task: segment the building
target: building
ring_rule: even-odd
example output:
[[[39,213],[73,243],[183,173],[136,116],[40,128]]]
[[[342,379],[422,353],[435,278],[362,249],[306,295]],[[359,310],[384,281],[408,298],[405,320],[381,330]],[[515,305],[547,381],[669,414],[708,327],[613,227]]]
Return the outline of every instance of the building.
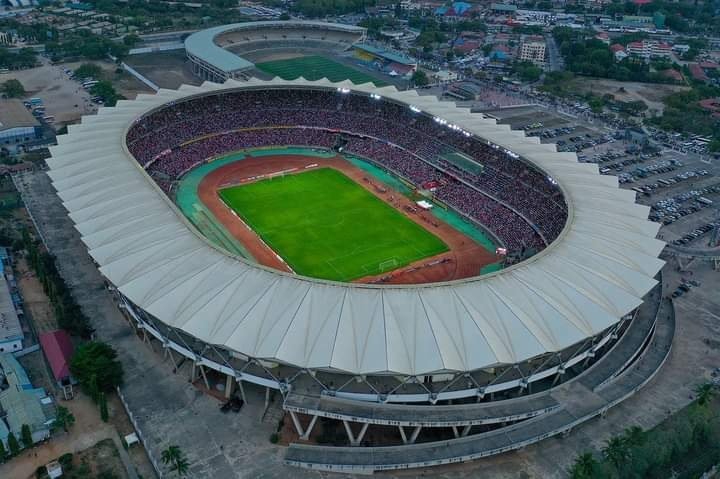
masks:
[[[240,55],[244,52],[256,51],[264,49],[295,49],[299,48],[332,51],[342,51],[350,48],[352,44],[365,39],[367,29],[351,25],[311,21],[290,20],[286,21],[269,21],[249,22],[218,26],[196,32],[188,36],[184,42],[186,54],[192,65],[194,73],[202,79],[220,83],[232,78],[241,79],[248,77],[250,71],[255,65]]]
[[[65,392],[66,396],[72,396],[72,384],[75,382],[70,373],[70,363],[74,350],[71,338],[65,330],[57,330],[49,332],[41,333],[39,337],[39,341],[44,355],[51,368],[54,378],[58,386]]]
[[[629,55],[645,59],[658,58],[671,58],[672,54],[672,48],[668,43],[647,40],[643,40],[629,43],[626,50]]]
[[[14,301],[9,281],[8,275],[5,274],[5,265],[0,262],[0,354],[4,353],[21,351],[23,348],[23,333],[15,303],[19,302],[19,295],[15,294],[16,298]]]
[[[52,399],[48,396],[43,388],[34,388],[31,383],[24,369],[11,353],[0,354],[0,437],[7,451],[7,435],[11,432],[20,442],[22,426],[27,424],[31,430],[33,442],[38,442],[48,438],[55,418],[55,405]]]
[[[620,44],[614,44],[610,46],[610,50],[613,54],[615,59],[615,61],[621,61],[628,57],[628,55],[625,50],[624,46]]]
[[[7,31],[5,32],[0,31],[0,45],[7,46],[12,45],[16,42],[17,38],[14,32]]]
[[[642,387],[666,360],[672,338],[674,316],[636,312],[646,304],[659,309],[661,297],[656,276],[664,264],[658,257],[665,244],[655,238],[659,225],[647,221],[648,209],[634,203],[635,194],[551,146],[497,124],[495,120],[428,95],[365,83],[249,79],[163,92],[123,103],[122,108],[101,109],[94,124],[61,137],[48,162],[50,178],[73,218],[83,242],[122,306],[123,313],[147,341],[160,341],[171,363],[179,364],[191,379],[224,385],[227,396],[251,387],[277,391],[302,440],[308,438],[319,416],[346,432],[352,448],[316,444],[292,445],[286,450],[285,463],[318,469],[360,472],[446,464],[507,452],[568,431],[585,420],[598,416]],[[437,154],[439,145],[470,144],[502,163],[510,162],[538,178],[547,189],[559,184],[554,203],[562,201],[573,214],[561,218],[562,234],[547,241],[553,246],[520,267],[444,284],[398,285],[339,283],[273,271],[208,244],[160,193],[152,178],[139,170],[140,150],[122,146],[128,131],[153,125],[176,126],[177,112],[213,112],[228,104],[239,105],[249,122],[281,107],[294,108],[293,125],[333,134],[340,131],[408,154],[409,162]],[[362,441],[366,431],[391,426],[397,443],[380,454]],[[108,205],[131,196],[143,199],[141,206],[118,210],[96,204],[100,187]],[[470,434],[472,426],[493,424],[493,440]],[[113,188],[106,189],[108,166],[115,172]],[[75,164],[88,161],[94,169],[78,171]],[[344,106],[357,107],[361,120],[349,121],[354,112]],[[100,131],[106,140],[99,156],[97,136]],[[419,433],[434,428],[433,432],[416,444]],[[205,155],[197,155],[197,164],[207,164]],[[203,113],[193,120],[204,125]],[[450,171],[452,164],[437,167]]]
[[[544,65],[545,59],[545,53],[546,45],[544,39],[541,37],[528,37],[523,42],[520,48],[519,60],[521,61],[530,62],[540,66]]]
[[[10,100],[4,100],[0,99],[0,149],[12,153],[16,152],[23,149],[25,144],[32,142],[40,138],[42,134],[40,123],[30,112],[21,101],[12,99]]]
[[[377,68],[388,73],[395,72],[396,74],[405,76],[413,73],[417,68],[417,60],[414,59],[402,53],[379,46],[367,43],[356,43],[353,47],[355,57],[369,63],[374,63]]]
[[[458,80],[459,76],[457,72],[446,70],[439,70],[441,71],[431,73],[432,82],[440,85],[444,85]]]

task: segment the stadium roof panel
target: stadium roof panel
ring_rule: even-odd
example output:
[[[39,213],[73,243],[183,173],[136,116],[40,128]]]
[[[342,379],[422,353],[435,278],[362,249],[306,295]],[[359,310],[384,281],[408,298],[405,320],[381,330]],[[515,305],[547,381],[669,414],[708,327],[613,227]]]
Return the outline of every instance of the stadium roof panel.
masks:
[[[287,21],[266,21],[238,23],[218,26],[196,32],[187,37],[184,43],[186,52],[216,68],[224,72],[230,72],[249,69],[253,67],[253,63],[221,47],[215,43],[215,38],[220,35],[245,29],[254,29],[268,27],[288,28],[293,26],[309,28],[313,27],[363,33],[365,29],[357,26],[313,21],[289,20]]]
[[[116,108],[101,108],[97,116],[87,117],[52,149],[49,174],[91,254],[103,273],[125,297],[166,324],[179,328],[206,343],[220,345],[246,356],[308,368],[338,370],[353,374],[390,373],[421,375],[444,371],[472,370],[520,362],[547,352],[559,351],[606,330],[641,303],[643,295],[655,285],[653,277],[664,263],[656,257],[664,244],[654,238],[659,226],[646,220],[647,209],[634,204],[633,198],[597,172],[597,165],[580,165],[574,155],[561,153],[481,116],[426,95],[365,84],[251,79],[247,82],[207,83],[199,87],[182,87],[179,91],[162,90],[156,95],[139,95],[136,101],[121,101]],[[365,94],[375,93],[402,104],[413,105],[433,116],[447,117],[470,132],[517,153],[542,168],[558,182],[568,202],[568,223],[559,237],[543,251],[528,260],[495,273],[453,282],[405,286],[338,283],[290,275],[237,258],[215,248],[192,226],[127,151],[123,137],[136,118],[171,101],[228,89],[281,87],[337,89],[340,85]],[[98,175],[96,181],[78,166],[84,164]],[[109,186],[102,177],[111,170],[115,182]],[[101,131],[102,142],[92,141]]]

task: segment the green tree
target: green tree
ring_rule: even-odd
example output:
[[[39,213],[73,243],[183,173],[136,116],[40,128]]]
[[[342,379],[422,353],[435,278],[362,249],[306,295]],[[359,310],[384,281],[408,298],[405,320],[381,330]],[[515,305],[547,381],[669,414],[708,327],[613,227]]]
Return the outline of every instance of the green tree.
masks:
[[[33,444],[32,433],[29,425],[23,424],[21,427],[21,439],[24,446],[26,448],[32,447]]]
[[[12,79],[3,83],[0,90],[3,95],[8,98],[21,98],[25,96],[26,92],[21,82],[16,79]]]
[[[103,73],[102,69],[99,65],[92,63],[84,63],[74,71],[75,75],[80,78],[92,78],[97,79],[101,78]]]
[[[598,463],[591,452],[585,452],[577,457],[573,465],[568,472],[573,479],[589,479],[593,477],[598,466]]]
[[[426,74],[423,70],[417,69],[413,74],[411,78],[411,82],[414,86],[421,87],[426,85],[430,82]]]
[[[706,382],[697,386],[695,389],[695,392],[697,396],[697,403],[701,406],[705,406],[710,403],[716,392],[714,385],[710,383]]]
[[[109,417],[108,412],[106,393],[102,392],[101,391],[100,396],[99,405],[101,418],[103,422],[108,422]]]
[[[76,351],[71,360],[70,368],[73,374],[80,384],[85,388],[95,382],[98,392],[110,392],[123,383],[123,371],[121,363],[118,361],[116,351],[109,345],[103,342],[91,341],[79,346]]]
[[[123,44],[130,48],[132,48],[140,42],[141,40],[139,36],[135,34],[131,33],[123,37]]]
[[[75,418],[73,414],[66,408],[60,405],[57,409],[55,421],[54,426],[63,429],[66,433],[72,427],[75,422]]]
[[[0,463],[3,463],[5,460],[7,456],[7,452],[5,449],[4,443],[1,440],[0,443]]]
[[[626,442],[620,437],[614,437],[606,442],[606,446],[602,451],[604,458],[610,462],[614,466],[617,471],[620,471],[629,458],[629,451]]]
[[[170,466],[170,471],[176,471],[179,477],[187,474],[189,466],[189,463],[178,446],[174,445],[171,445],[161,452],[161,459],[164,464]]]
[[[121,97],[116,91],[112,85],[109,81],[98,81],[100,82],[93,86],[90,91],[93,95],[101,97],[107,106],[114,106]]]
[[[14,434],[15,433],[10,432],[7,439],[9,450],[11,455],[14,456],[18,454],[20,450],[20,445],[17,439]]]
[[[642,428],[638,426],[632,426],[625,429],[623,435],[623,439],[628,447],[633,448],[641,446],[645,443],[646,435]]]

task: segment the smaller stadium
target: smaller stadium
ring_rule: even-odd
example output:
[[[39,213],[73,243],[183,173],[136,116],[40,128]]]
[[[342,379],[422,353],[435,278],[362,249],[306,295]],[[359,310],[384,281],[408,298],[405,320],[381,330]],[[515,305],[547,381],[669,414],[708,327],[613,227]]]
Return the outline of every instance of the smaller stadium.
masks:
[[[332,81],[350,80],[354,85],[371,82],[380,87],[403,78],[407,78],[417,69],[417,61],[401,53],[368,42],[365,28],[351,25],[299,20],[238,23],[215,27],[194,33],[185,40],[186,54],[192,65],[194,73],[202,79],[221,82],[230,79],[246,79],[252,76],[269,79],[277,77],[287,80],[294,80],[301,77],[310,81],[325,79]]]

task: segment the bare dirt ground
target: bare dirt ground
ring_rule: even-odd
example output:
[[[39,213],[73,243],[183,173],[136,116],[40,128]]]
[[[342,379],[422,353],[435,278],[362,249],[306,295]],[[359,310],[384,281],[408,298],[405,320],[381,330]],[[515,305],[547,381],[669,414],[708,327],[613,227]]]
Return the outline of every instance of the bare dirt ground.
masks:
[[[184,50],[157,53],[151,53],[130,56],[124,61],[161,88],[176,89],[183,84],[198,85],[203,82],[193,74],[189,62],[186,57]]]
[[[648,106],[649,110],[655,110],[661,114],[664,108],[662,101],[667,95],[675,92],[688,90],[689,87],[676,85],[658,84],[634,82],[624,82],[607,79],[595,79],[583,78],[574,80],[573,85],[579,92],[584,93],[590,92],[599,95],[612,94],[616,100],[627,102],[640,100],[645,102]]]
[[[77,81],[71,80],[64,70],[69,69],[73,70],[79,67],[83,62],[75,62],[52,65],[46,59],[42,59],[43,64],[39,67],[23,70],[12,71],[0,77],[0,81],[6,81],[10,79],[17,79],[22,83],[27,93],[26,98],[37,97],[42,99],[48,115],[55,117],[55,126],[60,126],[77,122],[82,115],[91,114],[97,111],[97,106],[89,100],[91,96]],[[147,92],[151,91],[143,84],[133,77],[126,73],[116,73],[117,66],[113,63],[100,61],[92,61],[104,70],[106,79],[111,81],[119,93],[129,98],[133,98],[140,92]]]
[[[415,204],[396,191],[369,178],[367,174],[341,157],[330,160],[323,160],[322,167],[329,167],[342,172],[377,197],[389,204],[419,225],[443,240],[451,248],[448,252],[415,262],[391,272],[380,275],[361,278],[355,282],[380,282],[398,284],[414,284],[461,279],[477,275],[482,267],[497,261],[497,257],[465,235],[435,217],[430,213],[419,210],[415,213],[408,211],[406,207],[417,209]],[[239,218],[223,203],[217,192],[220,188],[238,184],[246,184],[256,180],[250,178],[296,168],[298,173],[303,171],[306,166],[317,163],[319,158],[294,155],[281,155],[245,159],[217,169],[206,176],[199,185],[198,194],[201,200],[233,236],[243,243],[259,263],[286,272],[291,271],[285,262],[271,249]]]
[[[75,461],[78,466],[81,458],[85,458],[91,469],[96,471],[110,469],[119,477],[126,478],[128,475],[121,459],[120,431],[112,423],[102,423],[98,408],[85,394],[79,393],[71,401],[60,401],[60,405],[69,409],[77,421],[67,433],[61,432],[55,435],[51,439],[36,446],[0,466],[0,478],[24,479],[33,477],[37,467],[44,465],[66,453],[78,454]],[[154,477],[152,467],[147,461],[139,461],[135,449],[141,449],[137,445],[130,448],[129,453],[136,471],[144,477]],[[113,412],[118,406],[116,398],[108,402],[111,420],[117,415]],[[102,441],[111,441],[97,446]]]
[[[29,269],[25,258],[20,257],[16,262],[15,267],[17,275],[17,281],[23,300],[25,311],[28,312],[38,334],[58,329],[57,325],[50,302],[43,290],[42,285],[33,271]]]

